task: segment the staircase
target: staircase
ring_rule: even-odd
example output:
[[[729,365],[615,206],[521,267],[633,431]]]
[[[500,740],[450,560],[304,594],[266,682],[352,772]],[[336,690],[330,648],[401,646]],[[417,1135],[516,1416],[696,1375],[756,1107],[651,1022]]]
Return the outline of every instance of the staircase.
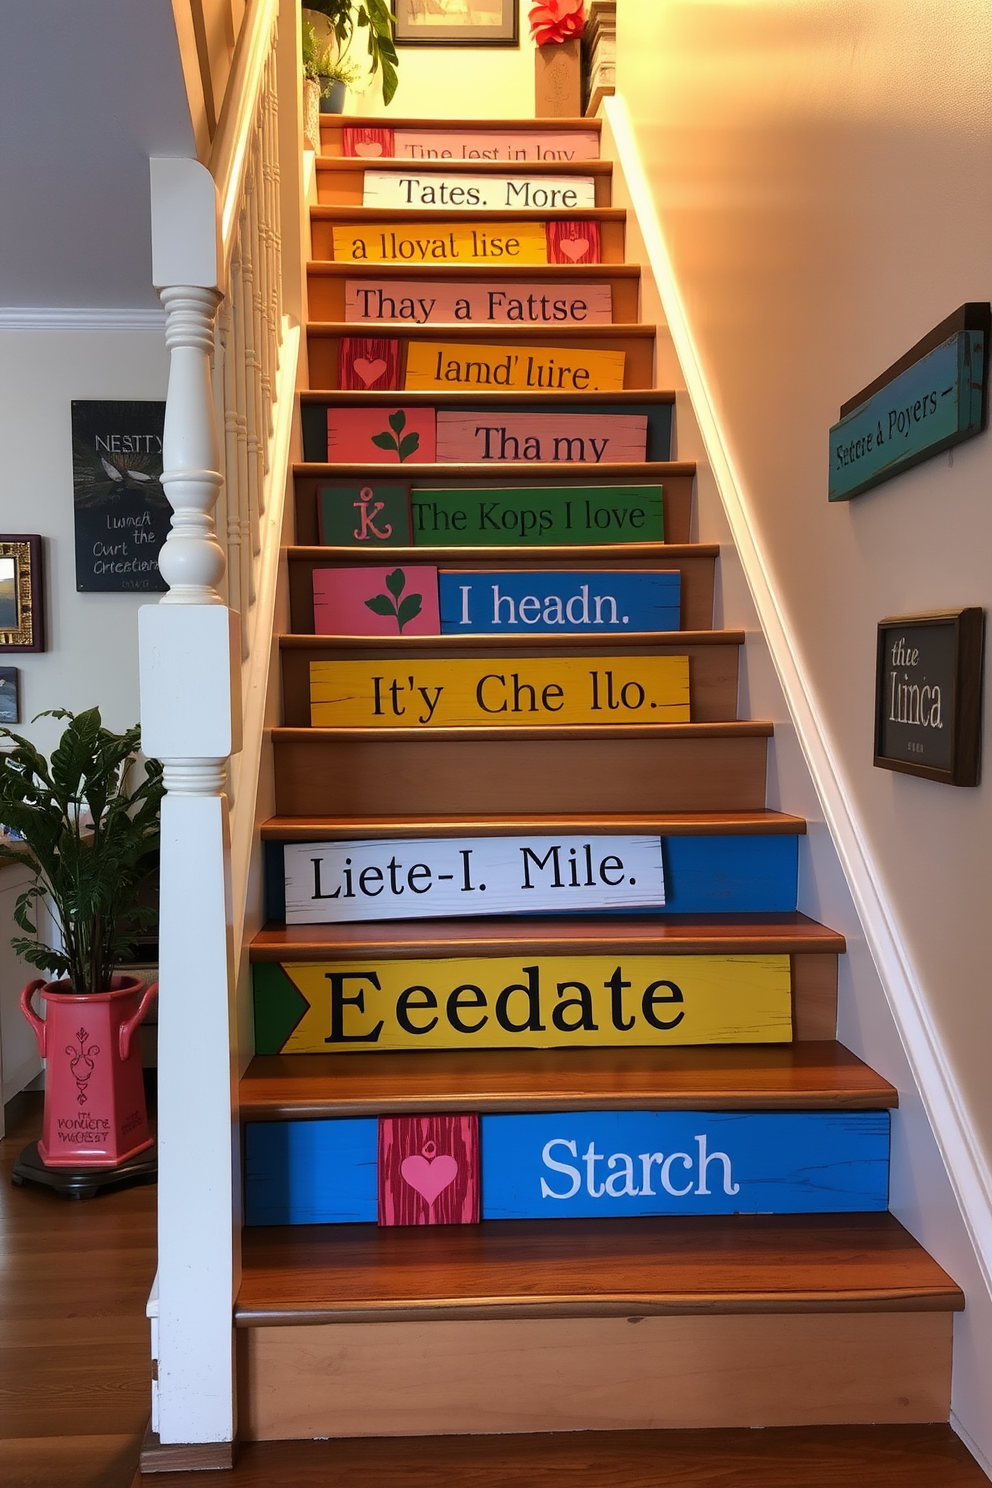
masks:
[[[768,722],[737,717],[739,632],[712,629],[717,546],[691,542],[694,466],[672,459],[672,393],[653,388],[654,327],[638,324],[639,268],[624,262],[624,213],[613,208],[595,121],[438,125],[439,156],[397,157],[408,131],[430,137],[423,123],[325,118],[311,224],[309,386],[302,400],[304,462],[296,468],[296,545],[288,550],[291,632],[280,639],[284,723],[273,732],[276,814],[264,825],[270,920],[252,942],[257,1052],[241,1084],[247,1223],[236,1315],[242,1439],[940,1422],[949,1416],[952,1314],[964,1306],[961,1291],[887,1211],[888,1122],[897,1092],[835,1040],[838,934],[796,911],[800,819],[764,807]],[[427,914],[425,899],[486,892],[473,866],[500,854],[532,867],[540,909],[504,874],[499,912]],[[681,618],[626,625],[626,601],[657,607],[664,585]],[[655,861],[660,838],[664,876],[649,904],[629,865]],[[528,181],[527,198],[556,206],[505,207],[506,177]],[[478,159],[471,133],[523,154]],[[403,598],[416,587],[422,605],[401,627]],[[590,610],[597,584],[623,602]]]

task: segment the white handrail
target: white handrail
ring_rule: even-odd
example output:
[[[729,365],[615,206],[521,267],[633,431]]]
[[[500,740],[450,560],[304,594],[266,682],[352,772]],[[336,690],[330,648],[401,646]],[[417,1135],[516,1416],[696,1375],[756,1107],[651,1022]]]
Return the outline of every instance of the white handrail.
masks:
[[[219,267],[222,289],[226,284],[238,218],[242,208],[244,179],[247,168],[249,147],[254,133],[254,117],[262,92],[263,73],[270,58],[279,5],[277,0],[248,0],[233,60],[224,103],[209,158],[209,169],[217,188],[222,252]]]

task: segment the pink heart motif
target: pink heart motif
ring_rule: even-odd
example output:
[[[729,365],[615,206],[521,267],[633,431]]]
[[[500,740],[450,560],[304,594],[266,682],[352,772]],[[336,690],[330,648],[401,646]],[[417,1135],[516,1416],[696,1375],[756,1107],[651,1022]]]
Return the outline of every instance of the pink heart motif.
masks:
[[[449,1155],[440,1155],[431,1160],[419,1155],[414,1155],[404,1159],[401,1165],[401,1173],[404,1180],[430,1204],[456,1179],[459,1167],[457,1160]]]
[[[374,142],[360,143],[354,145],[356,156],[363,157],[378,157],[382,155],[382,146],[381,142]]]
[[[568,259],[573,262],[577,262],[589,249],[589,240],[585,238],[563,239],[559,243],[560,252]]]
[[[353,366],[355,371],[366,387],[370,387],[387,369],[387,362],[382,359],[370,360],[362,358],[354,361]]]

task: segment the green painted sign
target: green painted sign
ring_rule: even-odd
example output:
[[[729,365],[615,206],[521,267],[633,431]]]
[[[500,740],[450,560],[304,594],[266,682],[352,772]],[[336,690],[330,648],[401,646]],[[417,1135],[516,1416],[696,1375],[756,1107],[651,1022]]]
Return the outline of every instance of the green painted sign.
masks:
[[[411,528],[409,484],[401,482],[373,482],[365,484],[335,483],[318,487],[318,503],[321,543],[330,546],[357,547],[409,546],[411,542]]]
[[[658,542],[664,539],[662,486],[653,485],[559,487],[544,485],[536,488],[444,489],[417,489],[412,492],[413,534],[415,546],[448,547],[475,546],[550,546]]]
[[[842,407],[840,421],[830,429],[829,500],[848,500],[980,432],[987,422],[987,364],[992,315],[989,304],[968,304],[947,319],[874,382]]]

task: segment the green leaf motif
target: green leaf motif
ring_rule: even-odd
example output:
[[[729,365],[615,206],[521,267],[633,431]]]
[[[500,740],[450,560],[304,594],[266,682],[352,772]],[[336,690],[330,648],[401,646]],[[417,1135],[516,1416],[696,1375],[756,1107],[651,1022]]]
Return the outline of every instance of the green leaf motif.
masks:
[[[397,434],[401,434],[406,424],[406,413],[402,410],[397,410],[393,415],[389,416],[388,423],[391,429]]]
[[[421,612],[422,604],[422,596],[418,594],[409,594],[400,603],[397,613],[398,626],[401,633],[406,623],[414,619]]]
[[[386,595],[377,595],[364,602],[366,607],[375,614],[386,617],[392,617],[396,615],[396,608],[392,600]]]
[[[376,446],[385,450],[398,450],[397,440],[387,432],[372,436],[371,442]]]
[[[405,586],[406,581],[406,577],[402,569],[398,568],[386,576],[385,582],[387,590],[398,600]]]
[[[419,448],[420,442],[420,437],[419,433],[413,432],[401,439],[397,447],[400,461],[404,461]]]

